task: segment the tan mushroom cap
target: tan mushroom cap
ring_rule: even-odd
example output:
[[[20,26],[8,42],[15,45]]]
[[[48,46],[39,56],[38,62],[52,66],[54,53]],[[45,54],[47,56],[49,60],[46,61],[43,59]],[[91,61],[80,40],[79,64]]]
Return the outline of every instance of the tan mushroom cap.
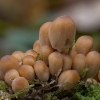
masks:
[[[54,50],[51,46],[45,45],[43,47],[42,45],[40,52],[41,58],[45,63],[47,66],[49,64],[48,59],[49,56]]]
[[[94,77],[98,72],[100,68],[100,54],[96,51],[93,51],[89,52],[86,56],[86,65],[89,70],[86,72],[85,79]]]
[[[40,44],[39,40],[36,40],[33,45],[33,50],[35,50],[38,54],[40,51]]]
[[[73,59],[72,69],[77,70],[80,74],[86,67],[86,59],[85,55],[81,54],[77,54]]]
[[[19,67],[19,63],[18,60],[14,57],[10,55],[5,55],[7,56],[2,57],[0,61],[0,79],[3,80],[4,80],[4,76],[7,71],[11,69],[16,69],[17,71]]]
[[[80,37],[79,37],[76,42],[75,47],[76,52],[79,54],[84,54],[85,55],[90,52],[93,48],[93,46],[94,42],[92,37],[85,35]]]
[[[37,52],[35,50],[29,49],[31,50],[27,50],[25,53],[25,56],[30,55],[34,57],[35,59],[37,56]]]
[[[71,69],[72,63],[72,59],[70,55],[66,55],[62,54],[63,62],[62,72],[63,71],[65,71]]]
[[[21,62],[25,55],[24,54],[22,51],[16,51],[12,53],[12,56],[16,58],[17,60]]]
[[[51,75],[55,76],[61,69],[62,71],[63,63],[63,59],[61,53],[60,53],[56,51],[54,52],[52,52],[49,56],[48,58],[49,62],[49,67]]]
[[[27,80],[23,77],[18,77],[14,79],[12,83],[12,89],[15,93],[20,91],[29,86],[29,84]],[[26,92],[26,91],[25,90],[25,92]]]
[[[19,74],[17,70],[13,69],[9,70],[6,72],[6,73],[4,78],[6,83],[10,86],[12,86],[12,82],[15,78],[19,77]]]
[[[49,29],[52,23],[53,22],[47,22],[43,24],[40,29],[39,33],[39,37],[40,45],[41,47],[45,45],[51,46],[48,35]]]
[[[49,79],[50,75],[49,69],[47,65],[46,67],[46,65],[43,61],[39,60],[35,62],[34,67],[35,73],[39,80],[43,81],[47,81]]]
[[[22,63],[23,61],[23,65],[29,65],[33,67],[34,69],[34,64],[36,60],[33,56],[29,55],[28,55],[24,57]]]
[[[58,79],[58,85],[62,85],[61,86],[60,88],[64,90],[69,90],[73,87],[74,87],[77,82],[79,81],[80,77],[77,71],[75,70],[69,70],[62,72]]]
[[[76,33],[76,29],[75,25],[73,21],[70,17],[66,16],[62,16],[57,18],[52,22],[52,24],[49,30],[49,38],[52,48],[56,49],[60,52],[64,51],[66,49],[70,48],[72,45],[74,41]]]
[[[20,67],[18,71],[20,76],[24,77],[25,78],[30,81],[34,80],[35,76],[35,73],[33,68],[31,67],[33,66],[27,65],[24,65],[20,66]]]

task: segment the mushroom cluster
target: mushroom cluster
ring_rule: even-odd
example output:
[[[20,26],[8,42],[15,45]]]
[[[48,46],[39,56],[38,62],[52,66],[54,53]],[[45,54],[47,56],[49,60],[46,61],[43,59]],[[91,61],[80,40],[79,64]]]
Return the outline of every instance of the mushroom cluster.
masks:
[[[74,22],[70,17],[66,16],[62,16],[57,18],[52,22],[47,22],[41,26],[39,33],[39,38],[33,45],[33,49],[28,50],[24,53],[21,51],[16,51],[11,54],[12,55],[7,55],[1,58],[0,61],[0,80],[4,80],[12,89],[15,93],[23,89],[24,88],[29,86],[29,82],[35,80],[33,79],[37,79],[43,82],[49,82],[53,79],[55,79],[57,83],[55,84],[58,85],[60,89],[65,90],[69,90],[75,86],[75,85],[80,79],[87,80],[90,78],[94,78],[97,73],[99,73],[98,77],[100,81],[100,70],[99,72],[100,66],[100,55],[97,51],[93,51],[93,38],[89,36],[86,35],[79,37],[75,43],[76,28]],[[87,71],[81,75],[82,73],[87,67],[88,71]]]

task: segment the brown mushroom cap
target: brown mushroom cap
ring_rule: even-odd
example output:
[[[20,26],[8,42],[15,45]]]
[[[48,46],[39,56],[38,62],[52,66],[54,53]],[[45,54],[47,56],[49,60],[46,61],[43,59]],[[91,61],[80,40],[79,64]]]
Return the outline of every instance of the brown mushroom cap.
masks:
[[[73,59],[72,69],[77,70],[79,73],[83,71],[86,67],[86,59],[85,55],[81,54],[77,54]]]
[[[93,48],[93,46],[94,42],[92,37],[85,35],[80,37],[79,37],[76,42],[75,47],[76,52],[79,54],[84,54],[85,55],[90,52]]]
[[[47,45],[43,45],[45,46],[42,46],[40,52],[41,58],[45,63],[47,66],[49,64],[48,60],[48,56],[54,51],[52,47]]]
[[[92,83],[97,84],[98,82],[94,79],[89,78],[85,81],[88,83]]]
[[[47,22],[43,24],[40,29],[39,33],[39,37],[40,45],[41,47],[45,45],[51,46],[48,36],[49,29],[52,23],[53,22]]]
[[[28,55],[24,57],[23,60],[23,64],[25,65],[29,65],[33,67],[34,69],[34,64],[36,60],[33,56],[29,55]]]
[[[39,80],[43,81],[47,81],[49,78],[50,74],[49,69],[43,61],[39,60],[35,62],[34,67],[35,73]]]
[[[85,79],[94,77],[98,72],[100,68],[100,54],[96,51],[93,51],[89,52],[86,56],[86,65],[89,70],[86,72]]]
[[[8,71],[7,71],[4,78],[6,83],[10,86],[12,85],[12,81],[16,78],[19,77],[19,74],[17,70],[13,69],[12,69]]]
[[[60,52],[64,51],[66,49],[70,48],[72,45],[74,41],[76,33],[76,29],[75,25],[73,21],[70,17],[66,16],[62,16],[57,18],[52,22],[52,24],[49,30],[49,38],[52,48],[56,49]]]
[[[39,39],[38,41],[37,39],[33,45],[33,50],[35,50],[38,54],[40,51],[40,44]]]
[[[16,58],[19,62],[21,62],[25,55],[24,54],[22,51],[16,51],[12,53],[12,56]]]
[[[29,84],[27,80],[23,77],[18,77],[14,79],[12,83],[12,89],[15,93],[20,91],[29,86]],[[26,92],[26,91],[25,90],[25,92]]]
[[[71,69],[72,63],[72,59],[70,55],[63,55],[65,54],[62,55],[63,61],[63,66],[62,71],[65,71]]]
[[[24,77],[25,78],[30,81],[34,80],[35,76],[34,69],[33,70],[32,66],[28,65],[24,65],[20,66],[20,67],[18,71],[20,76]]]
[[[27,50],[25,54],[25,56],[30,55],[34,57],[35,59],[37,56],[37,52],[35,50],[29,49],[31,50]]]
[[[10,55],[5,55],[7,56],[2,57],[0,61],[0,79],[4,80],[4,76],[7,71],[11,69],[16,69],[17,71],[19,67],[19,63],[18,60],[14,57]]]
[[[51,53],[48,58],[49,62],[49,67],[51,75],[55,76],[59,71],[60,70],[62,70],[63,64],[63,59],[61,53],[60,53],[56,51],[52,53]]]
[[[62,72],[58,79],[58,85],[61,85],[61,89],[65,90],[69,90],[73,87],[74,87],[77,82],[78,82],[80,78],[78,72],[75,70],[68,70],[63,72]],[[65,85],[65,83],[66,83],[66,84]]]
[[[77,53],[75,49],[75,44],[72,48],[71,53],[70,51],[70,55],[73,59],[77,54]]]

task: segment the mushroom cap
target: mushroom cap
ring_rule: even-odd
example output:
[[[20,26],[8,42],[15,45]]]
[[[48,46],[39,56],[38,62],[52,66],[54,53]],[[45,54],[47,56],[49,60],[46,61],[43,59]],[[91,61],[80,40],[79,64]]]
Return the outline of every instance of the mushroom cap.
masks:
[[[25,56],[30,55],[34,57],[35,59],[37,56],[37,52],[35,50],[29,49],[31,50],[27,50],[25,53]]]
[[[75,45],[75,49],[78,54],[84,54],[85,55],[90,52],[93,48],[93,46],[94,42],[92,37],[85,35],[80,37],[79,37],[76,42]]]
[[[35,73],[39,80],[43,81],[47,81],[49,79],[50,75],[49,69],[43,61],[39,60],[35,62],[34,67]]]
[[[29,55],[28,55],[24,57],[22,63],[23,61],[23,65],[29,65],[33,67],[34,69],[34,64],[36,60],[33,56]]]
[[[69,70],[62,72],[58,79],[58,85],[62,85],[61,86],[60,88],[64,90],[69,90],[73,87],[74,87],[77,82],[79,81],[80,77],[77,71],[75,70]],[[65,83],[67,84],[64,84]]]
[[[72,59],[70,55],[66,55],[62,54],[63,62],[62,72],[63,71],[65,71],[71,69],[72,63]]]
[[[53,22],[47,22],[43,24],[40,29],[39,33],[39,37],[40,45],[41,47],[45,45],[51,46],[48,35],[49,29],[52,23]]]
[[[17,70],[13,69],[9,70],[6,72],[6,73],[4,78],[6,83],[10,86],[12,86],[12,82],[15,78],[19,77],[19,74]]]
[[[74,41],[76,33],[76,29],[75,25],[73,21],[70,17],[66,16],[62,16],[57,18],[52,22],[52,24],[49,30],[49,38],[52,48],[56,49],[60,52],[64,51],[66,49],[70,48],[72,45]]]
[[[77,70],[79,73],[83,71],[86,67],[86,59],[85,55],[81,54],[77,54],[73,59],[72,69]]]
[[[48,57],[54,50],[51,46],[45,45],[43,47],[42,45],[40,52],[41,58],[41,60],[42,58],[46,65],[48,65],[49,64],[48,59]]]
[[[62,71],[63,64],[63,60],[62,56],[60,52],[54,51],[56,52],[52,52],[49,56],[48,58],[49,62],[49,67],[51,75],[55,76],[61,69]]]
[[[38,54],[40,51],[40,44],[39,40],[36,40],[33,45],[33,50],[35,50]]]
[[[100,54],[96,51],[93,51],[89,52],[86,56],[86,65],[89,70],[86,72],[85,79],[94,77],[98,72],[100,68]]]
[[[25,55],[24,54],[22,51],[16,51],[12,53],[12,56],[16,58],[17,60],[21,62]]]
[[[95,79],[89,78],[85,81],[88,83],[92,83],[97,84],[98,83]]]
[[[25,78],[30,81],[34,80],[35,76],[35,73],[33,68],[31,67],[33,66],[27,65],[24,65],[20,66],[20,67],[18,71],[20,76],[24,77]]]
[[[0,79],[4,80],[4,76],[7,71],[11,69],[16,69],[17,71],[19,67],[19,63],[18,60],[14,57],[10,55],[5,55],[7,56],[2,57],[0,61]]]
[[[12,89],[15,93],[20,91],[29,86],[29,84],[27,80],[23,77],[18,77],[14,79],[12,83]]]

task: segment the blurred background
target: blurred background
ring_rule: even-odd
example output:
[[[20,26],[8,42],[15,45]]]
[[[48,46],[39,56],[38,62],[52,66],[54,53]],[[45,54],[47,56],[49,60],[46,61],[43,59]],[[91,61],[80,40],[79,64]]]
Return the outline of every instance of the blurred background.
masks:
[[[39,35],[39,30],[42,24],[48,21],[52,21],[56,18],[63,15],[67,15],[71,17],[74,21],[76,25],[77,31],[76,40],[79,36],[84,35],[89,35],[93,37],[95,42],[94,47],[94,49],[100,52],[100,0],[0,0],[0,57],[1,57],[7,54],[12,54],[12,52],[16,50],[20,50],[24,52],[29,49],[32,49],[33,45],[34,42],[38,39]]]

